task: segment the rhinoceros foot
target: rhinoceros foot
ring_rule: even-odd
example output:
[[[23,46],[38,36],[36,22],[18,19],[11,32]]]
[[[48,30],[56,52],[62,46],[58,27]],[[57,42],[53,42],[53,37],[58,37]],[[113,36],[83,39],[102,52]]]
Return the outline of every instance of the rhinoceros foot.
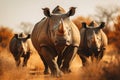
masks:
[[[51,73],[52,77],[59,77],[57,78],[62,77],[63,73],[62,71],[56,71]]]
[[[49,72],[50,71],[46,70],[44,72],[45,75],[49,74]]]
[[[65,68],[62,67],[61,70],[63,73],[70,73],[71,71],[71,69]]]

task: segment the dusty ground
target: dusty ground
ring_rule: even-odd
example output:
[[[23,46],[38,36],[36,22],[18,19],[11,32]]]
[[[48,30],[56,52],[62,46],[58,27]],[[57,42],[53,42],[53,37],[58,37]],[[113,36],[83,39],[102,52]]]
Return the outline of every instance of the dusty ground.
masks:
[[[23,68],[21,65],[18,69],[17,67],[16,69],[15,62],[12,55],[7,51],[6,50],[0,53],[0,62],[2,75],[1,76],[2,80],[63,80],[68,77],[69,78],[70,76],[74,76],[72,75],[78,72],[77,71],[80,67],[81,66],[81,62],[79,58],[78,57],[77,55],[76,58],[75,58],[71,67],[72,71],[73,71],[72,73],[63,75],[63,77],[59,78],[53,78],[49,75],[44,75],[43,73],[44,67],[42,62],[38,54],[34,53],[35,54],[31,54],[31,56],[28,62],[28,64],[26,68]],[[21,60],[23,60],[22,58]]]
[[[31,56],[28,62],[28,64],[26,68],[21,67],[21,65],[18,69],[17,67],[16,69],[15,62],[12,55],[6,50],[1,52],[0,53],[0,79],[3,80],[81,80],[80,76],[79,76],[82,72],[82,68],[81,61],[78,56],[77,54],[75,58],[73,61],[71,66],[72,72],[69,74],[65,74],[60,78],[54,78],[49,75],[44,75],[43,73],[44,67],[42,62],[38,54],[34,53],[35,54],[31,54]],[[114,59],[111,56],[105,55],[103,59],[103,61],[107,61],[108,62],[112,59]]]

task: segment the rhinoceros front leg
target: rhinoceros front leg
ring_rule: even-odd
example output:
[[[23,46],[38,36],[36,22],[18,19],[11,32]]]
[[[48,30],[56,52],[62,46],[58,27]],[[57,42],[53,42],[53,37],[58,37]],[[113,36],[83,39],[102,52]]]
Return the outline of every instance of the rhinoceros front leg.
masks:
[[[55,60],[55,56],[54,55],[55,53],[53,49],[49,47],[45,46],[44,46],[42,47],[41,48],[41,54],[47,63],[51,71],[51,75],[55,77],[61,77],[62,73],[59,68]]]
[[[87,64],[87,57],[84,56],[86,55],[81,55],[79,52],[78,54],[82,62],[82,66],[86,66]]]
[[[78,52],[79,58],[80,58],[82,62],[82,66],[84,67],[84,66],[88,65],[88,61],[87,60],[89,56],[90,56],[88,52],[85,51],[85,53],[83,49],[82,51],[79,47],[77,54]],[[87,54],[86,55],[86,53],[87,53]]]
[[[42,55],[40,55],[41,58],[43,62],[45,68],[44,73],[45,74],[49,74],[48,65],[46,61]]]
[[[65,47],[63,51],[61,52],[63,53],[58,54],[57,63],[59,67],[60,68],[64,60],[64,58],[66,54],[65,52],[64,52],[67,47]]]
[[[16,63],[17,68],[20,64],[21,62],[20,58],[21,54],[21,53],[16,53],[13,55]],[[16,56],[16,54],[17,54],[17,55]]]
[[[18,67],[19,66],[21,62],[20,57],[19,58],[15,58],[16,66]]]
[[[96,54],[98,55],[95,55],[95,59],[96,57],[98,64],[103,57],[105,52],[105,49],[103,49]]]
[[[65,57],[61,54],[62,55],[58,55],[57,63],[59,68],[60,68],[63,61],[63,57]]]
[[[71,63],[73,60],[77,52],[78,48],[79,47],[72,46],[68,46],[70,47],[67,47],[63,54],[64,54],[64,58],[63,65],[61,68],[61,69],[64,73],[68,73],[71,72],[70,67]]]
[[[30,52],[28,52],[24,55],[23,66],[22,64],[23,68],[25,66],[27,66],[28,59],[30,58]]]

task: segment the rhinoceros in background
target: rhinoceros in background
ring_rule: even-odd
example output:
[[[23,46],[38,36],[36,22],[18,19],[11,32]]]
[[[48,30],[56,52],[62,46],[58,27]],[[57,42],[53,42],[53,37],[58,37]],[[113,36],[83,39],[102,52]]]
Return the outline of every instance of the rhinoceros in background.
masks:
[[[83,66],[85,66],[86,62],[87,62],[87,58],[90,56],[92,56],[92,60],[93,62],[93,58],[97,58],[95,59],[99,62],[102,58],[104,54],[106,47],[108,44],[108,40],[106,35],[103,31],[102,28],[104,28],[105,24],[104,22],[100,22],[102,23],[97,27],[95,27],[93,22],[92,21],[88,27],[86,24],[87,23],[82,23],[82,27],[80,31],[81,37],[81,42],[79,48],[78,53],[82,61]]]
[[[27,36],[23,33],[19,33],[21,34],[15,34],[11,40],[9,46],[10,51],[12,54],[15,60],[16,64],[16,66],[19,66],[21,62],[20,58],[23,57],[24,58],[23,62],[23,66],[26,66],[27,64],[27,62],[30,56],[31,51],[29,43],[30,41],[29,42],[30,36],[30,34],[27,35]]]
[[[48,66],[49,66],[51,73],[52,76],[54,76],[58,77],[62,75],[60,68],[62,68],[62,70],[63,72],[68,71],[72,60],[78,49],[80,42],[80,36],[78,28],[75,25],[70,19],[70,16],[73,16],[75,13],[75,8],[73,7],[71,7],[69,11],[66,13],[64,9],[59,6],[57,6],[52,12],[52,14],[50,13],[49,8],[44,8],[43,10],[46,17],[44,18],[39,22],[35,25],[31,35],[31,38],[33,45],[38,52],[44,64],[45,68],[44,73],[47,74],[48,72]],[[55,57],[59,56],[57,55],[63,55],[61,54],[65,52],[67,52],[67,54],[64,59],[64,61],[62,65],[62,67],[59,68],[59,67],[56,61],[55,62]]]

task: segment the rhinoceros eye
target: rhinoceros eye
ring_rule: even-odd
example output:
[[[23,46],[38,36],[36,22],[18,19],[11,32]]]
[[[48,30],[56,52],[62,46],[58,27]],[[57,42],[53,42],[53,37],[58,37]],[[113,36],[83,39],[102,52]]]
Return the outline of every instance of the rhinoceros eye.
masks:
[[[98,40],[101,40],[101,37],[97,37]]]
[[[55,26],[54,24],[53,30],[56,30],[58,28],[60,24],[56,24]]]
[[[56,26],[55,24],[54,29],[57,29],[57,25]]]

